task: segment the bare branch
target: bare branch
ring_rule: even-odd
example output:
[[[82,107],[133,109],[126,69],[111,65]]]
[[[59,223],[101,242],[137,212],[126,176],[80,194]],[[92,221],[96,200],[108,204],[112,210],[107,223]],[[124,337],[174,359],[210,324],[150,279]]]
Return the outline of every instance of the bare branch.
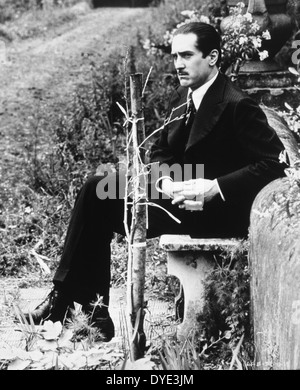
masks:
[[[152,72],[153,66],[152,66],[149,71],[144,85],[142,93],[142,97],[144,97],[145,90],[147,86],[151,72]]]
[[[160,131],[167,125],[176,121],[177,121],[181,120],[185,118],[185,113],[179,116],[174,118],[171,121],[171,118],[174,112],[180,108],[187,105],[186,101],[185,103],[177,107],[173,108],[169,116],[165,121],[163,125],[159,128],[155,130],[140,143],[139,147],[140,147],[147,142],[146,141],[152,137],[152,136]]]

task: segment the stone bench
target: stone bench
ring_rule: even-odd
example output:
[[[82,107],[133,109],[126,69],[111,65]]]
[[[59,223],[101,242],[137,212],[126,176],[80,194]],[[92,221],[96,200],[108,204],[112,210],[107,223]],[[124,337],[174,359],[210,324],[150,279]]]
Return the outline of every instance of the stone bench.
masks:
[[[167,252],[168,270],[168,274],[173,275],[179,279],[182,289],[179,295],[175,299],[175,303],[177,318],[184,320],[178,325],[177,334],[178,338],[186,338],[197,325],[197,317],[202,312],[204,304],[204,281],[208,274],[214,267],[216,254],[235,249],[239,246],[241,241],[237,239],[205,238],[192,238],[187,235],[162,235],[160,238],[160,247]]]

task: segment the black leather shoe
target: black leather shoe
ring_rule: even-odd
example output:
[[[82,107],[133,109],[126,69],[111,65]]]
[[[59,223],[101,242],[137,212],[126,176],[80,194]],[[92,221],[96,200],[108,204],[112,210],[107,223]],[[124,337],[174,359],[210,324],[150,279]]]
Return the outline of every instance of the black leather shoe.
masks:
[[[85,314],[89,316],[89,319],[92,326],[98,329],[99,333],[99,341],[109,342],[115,335],[115,331],[114,324],[109,314],[107,309],[99,306],[93,307],[95,306],[90,304],[88,305],[82,306],[82,310]]]
[[[30,314],[32,318],[34,323],[38,325],[45,321],[49,320],[53,322],[59,321],[63,323],[65,319],[71,316],[71,309],[74,309],[74,305],[66,294],[54,288],[48,295],[43,302],[36,307],[32,312],[26,313],[24,315],[27,321],[30,322]]]

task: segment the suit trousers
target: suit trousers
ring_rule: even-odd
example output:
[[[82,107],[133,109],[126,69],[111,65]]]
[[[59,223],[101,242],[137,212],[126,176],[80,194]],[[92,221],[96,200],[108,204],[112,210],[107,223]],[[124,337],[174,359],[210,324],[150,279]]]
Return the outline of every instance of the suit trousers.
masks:
[[[86,182],[78,193],[72,213],[60,262],[53,279],[55,285],[65,290],[73,300],[81,304],[85,304],[96,299],[97,294],[103,297],[104,304],[109,305],[110,271],[111,254],[110,247],[114,232],[125,235],[124,222],[124,198],[112,199],[100,199],[97,195],[97,186],[104,176],[92,176]],[[166,209],[179,219],[181,223],[176,222],[164,211],[158,207],[148,206],[148,223],[147,238],[153,238],[165,234],[189,234],[196,237],[219,237],[232,236],[232,232],[227,222],[228,216],[222,214],[225,202],[219,198],[204,207],[204,211],[188,211],[180,209],[172,204],[170,199],[154,199],[153,202]],[[128,220],[130,221],[130,211]]]

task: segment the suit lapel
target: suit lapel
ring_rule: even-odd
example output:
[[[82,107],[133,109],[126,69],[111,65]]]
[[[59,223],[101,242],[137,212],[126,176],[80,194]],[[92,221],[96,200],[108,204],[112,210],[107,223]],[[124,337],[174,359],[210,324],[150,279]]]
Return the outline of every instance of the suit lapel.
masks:
[[[225,77],[220,73],[215,81],[206,93],[196,114],[194,122],[191,130],[189,139],[185,150],[187,150],[206,136],[212,129],[215,125],[219,119],[227,103],[224,99],[224,92],[226,81]]]

